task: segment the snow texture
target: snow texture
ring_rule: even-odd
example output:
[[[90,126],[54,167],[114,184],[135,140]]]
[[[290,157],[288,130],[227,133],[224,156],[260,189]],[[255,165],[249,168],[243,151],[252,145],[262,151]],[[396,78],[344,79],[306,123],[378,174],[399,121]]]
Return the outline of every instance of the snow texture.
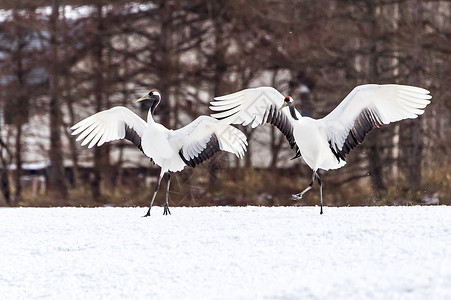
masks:
[[[419,207],[389,207],[325,208],[324,215],[319,215],[319,207],[237,207],[171,208],[172,216],[162,216],[162,207],[154,207],[150,218],[142,218],[146,208],[0,208],[0,299],[282,299],[451,299],[451,206]]]

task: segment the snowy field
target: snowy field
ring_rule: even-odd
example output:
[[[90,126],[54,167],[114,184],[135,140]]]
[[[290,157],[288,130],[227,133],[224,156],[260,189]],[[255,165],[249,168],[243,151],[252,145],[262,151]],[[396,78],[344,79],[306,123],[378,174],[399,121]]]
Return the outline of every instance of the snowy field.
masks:
[[[285,299],[451,299],[451,207],[436,206],[431,207],[383,207],[337,208],[326,207],[324,215],[319,215],[319,207],[239,207],[171,208],[172,216],[162,216],[162,207],[154,207],[151,218],[142,218],[146,208],[0,208],[0,299]]]

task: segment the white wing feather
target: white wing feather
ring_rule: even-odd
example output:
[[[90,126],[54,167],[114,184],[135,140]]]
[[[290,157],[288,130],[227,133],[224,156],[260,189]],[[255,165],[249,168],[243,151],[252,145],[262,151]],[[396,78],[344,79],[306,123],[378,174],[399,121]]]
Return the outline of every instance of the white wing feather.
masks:
[[[336,149],[341,149],[351,130],[355,129],[356,121],[364,111],[368,111],[373,114],[378,125],[386,124],[408,118],[412,119],[424,113],[424,109],[430,102],[431,97],[428,90],[422,88],[404,85],[390,84],[384,85],[368,84],[355,87],[335,109],[322,119],[318,120],[326,127],[326,134],[331,143],[336,145]]]
[[[76,135],[81,134],[77,137],[77,141],[83,140],[82,141],[81,145],[84,146],[89,143],[88,148],[92,148],[96,143],[99,147],[106,142],[126,138],[126,131],[127,127],[134,130],[141,138],[147,125],[145,121],[126,107],[119,106],[103,111],[99,112],[79,122],[71,127],[72,135]]]
[[[199,156],[199,155],[205,148],[214,135],[218,140],[220,150],[226,151],[234,154],[241,158],[243,157],[247,147],[247,140],[245,135],[239,130],[228,124],[208,116],[200,116],[189,124],[177,130],[171,131],[169,139],[171,144],[176,148],[181,149],[186,160],[189,160]]]
[[[271,106],[275,106],[278,109],[283,105],[285,97],[277,90],[271,87],[260,87],[258,88],[251,88],[227,95],[213,98],[215,101],[210,102],[210,109],[216,113],[211,113],[211,116],[227,123],[232,124],[240,124],[246,126],[251,124],[252,129],[266,122],[268,114],[267,112]],[[294,120],[290,114],[288,108],[284,108],[282,111],[293,125]],[[301,118],[300,114],[297,118]]]

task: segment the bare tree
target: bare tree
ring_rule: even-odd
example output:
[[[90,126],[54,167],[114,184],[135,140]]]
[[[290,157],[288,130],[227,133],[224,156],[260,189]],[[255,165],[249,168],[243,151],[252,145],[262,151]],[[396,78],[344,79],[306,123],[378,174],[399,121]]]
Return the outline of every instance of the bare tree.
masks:
[[[63,160],[63,152],[61,139],[62,119],[60,95],[59,72],[59,0],[52,0],[52,12],[50,16],[50,54],[49,67],[50,83],[49,87],[50,101],[49,115],[50,119],[50,145],[49,156],[51,164],[51,169],[49,173],[49,189],[55,197],[58,205],[66,204],[65,203],[68,197],[68,192],[65,178]]]
[[[33,11],[27,11],[29,14],[25,16],[21,15],[16,9],[13,8],[12,19],[2,24],[2,41],[0,49],[4,56],[4,59],[1,64],[2,70],[4,90],[3,97],[8,100],[3,103],[4,107],[5,123],[13,126],[15,130],[14,147],[9,147],[13,149],[14,160],[16,167],[14,180],[15,192],[15,203],[19,202],[22,197],[22,186],[21,181],[23,157],[23,153],[22,149],[23,143],[23,125],[28,122],[30,105],[30,100],[36,93],[32,88],[32,79],[30,74],[34,71],[35,65],[36,53],[31,52],[31,46],[35,41],[36,36],[34,31],[29,28],[33,23]]]

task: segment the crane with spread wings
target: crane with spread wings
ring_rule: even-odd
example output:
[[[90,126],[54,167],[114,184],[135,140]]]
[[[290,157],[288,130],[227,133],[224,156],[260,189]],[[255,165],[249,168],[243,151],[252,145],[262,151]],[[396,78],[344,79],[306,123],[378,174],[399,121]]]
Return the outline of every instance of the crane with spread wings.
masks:
[[[424,113],[424,109],[430,102],[431,97],[428,90],[418,87],[394,84],[379,85],[375,84],[368,84],[355,87],[334,110],[323,118],[317,119],[303,116],[293,106],[293,100],[290,96],[285,97],[277,90],[271,87],[251,88],[227,95],[214,98],[209,108],[215,112],[210,115],[229,124],[240,124],[246,126],[250,124],[253,128],[265,123],[269,123],[277,127],[285,136],[291,147],[296,149],[296,157],[301,157],[313,171],[311,183],[302,192],[292,195],[291,199],[298,200],[313,187],[316,178],[320,188],[321,209],[319,213],[323,213],[322,183],[318,173],[318,169],[327,170],[341,168],[346,164],[345,158],[348,153],[364,140],[367,133],[374,128],[397,121],[416,118]]]
[[[73,135],[79,135],[76,141],[82,141],[81,145],[91,148],[95,145],[100,146],[106,142],[121,139],[126,139],[130,141],[157,165],[161,168],[159,177],[147,212],[144,216],[149,216],[163,176],[167,174],[168,181],[163,215],[170,214],[168,203],[168,197],[170,182],[170,172],[175,172],[183,170],[185,166],[193,167],[207,160],[221,150],[233,153],[242,159],[247,147],[247,140],[245,135],[240,131],[227,123],[208,116],[201,116],[181,129],[171,130],[154,121],[153,115],[162,98],[157,91],[153,90],[136,101],[150,101],[151,103],[146,122],[126,107],[120,106],[99,112],[79,122],[71,127]]]

